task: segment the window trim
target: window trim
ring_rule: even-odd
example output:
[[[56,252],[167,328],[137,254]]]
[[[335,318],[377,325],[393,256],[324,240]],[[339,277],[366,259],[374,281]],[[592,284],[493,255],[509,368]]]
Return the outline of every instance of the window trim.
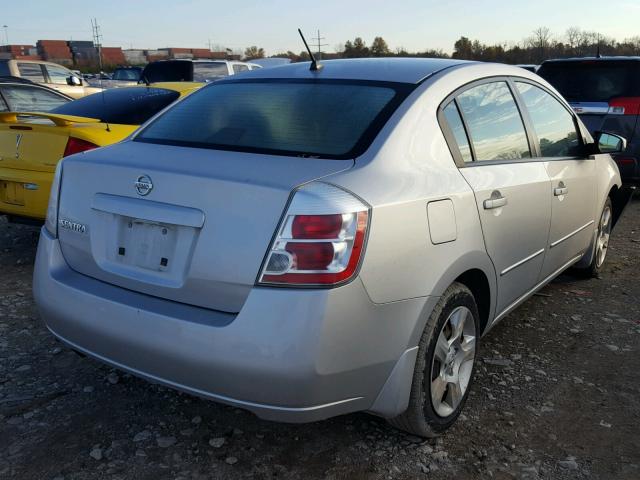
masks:
[[[538,138],[534,128],[527,108],[517,89],[515,82],[528,83],[541,89],[549,94],[560,103],[571,116],[582,147],[587,143],[582,130],[579,126],[575,112],[559,97],[543,85],[525,77],[501,75],[481,78],[462,85],[453,91],[439,104],[437,112],[437,119],[455,163],[458,168],[475,167],[485,165],[499,165],[503,164],[541,162],[569,160],[588,159],[588,156],[555,157],[542,157]],[[458,96],[468,90],[484,84],[505,81],[513,97],[521,119],[532,156],[528,158],[505,160],[478,160],[473,143],[469,134],[468,124],[463,111],[459,107],[457,100]],[[455,138],[444,114],[444,110],[452,101],[456,104],[470,148],[472,156],[472,162],[464,162]]]

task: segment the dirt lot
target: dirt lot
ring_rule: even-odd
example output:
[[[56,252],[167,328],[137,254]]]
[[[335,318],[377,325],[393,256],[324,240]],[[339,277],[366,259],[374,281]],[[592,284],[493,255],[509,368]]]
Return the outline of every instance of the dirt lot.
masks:
[[[563,276],[526,303],[484,338],[475,384],[465,411],[457,425],[443,438],[427,442],[395,431],[382,420],[360,413],[309,425],[288,425],[265,422],[244,411],[211,403],[154,385],[79,356],[58,343],[44,327],[32,302],[31,279],[38,229],[9,224],[0,216],[0,479],[179,479],[232,478],[437,479],[514,478],[585,479],[640,479],[640,231],[640,201],[636,200],[627,210],[612,239],[608,262],[601,278],[585,281]]]

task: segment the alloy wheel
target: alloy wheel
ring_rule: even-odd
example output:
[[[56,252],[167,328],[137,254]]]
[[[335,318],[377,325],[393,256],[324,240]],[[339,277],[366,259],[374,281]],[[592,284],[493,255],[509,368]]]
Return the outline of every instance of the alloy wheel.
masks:
[[[612,224],[612,214],[610,205],[606,205],[602,213],[599,225],[597,242],[596,247],[596,267],[600,268],[604,262],[606,257]]]
[[[438,336],[431,365],[431,401],[435,412],[441,417],[446,417],[454,413],[464,397],[471,378],[476,349],[476,333],[473,315],[467,307],[461,306],[453,310],[445,322]]]

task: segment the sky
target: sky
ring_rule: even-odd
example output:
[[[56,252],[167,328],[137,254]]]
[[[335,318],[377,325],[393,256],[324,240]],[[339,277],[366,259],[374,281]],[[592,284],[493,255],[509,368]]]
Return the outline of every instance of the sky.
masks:
[[[309,39],[316,36],[319,28],[327,52],[333,52],[347,40],[361,36],[369,45],[375,36],[382,36],[392,49],[402,47],[409,51],[439,49],[452,53],[454,43],[461,35],[486,43],[508,43],[519,42],[539,26],[546,26],[559,38],[572,25],[619,39],[640,35],[640,0],[608,0],[605,4],[600,0],[514,0],[506,1],[490,0],[442,1],[420,0],[370,0],[366,1],[324,0],[320,1],[298,0],[251,1],[239,0],[224,2],[213,0],[91,0],[71,3],[51,0],[3,0],[0,12],[0,27],[8,25],[0,31],[0,43],[5,43],[5,32],[11,44],[34,44],[39,39],[91,40],[91,19],[96,18],[101,28],[104,46],[121,46],[125,48],[148,48],[177,47],[206,48],[209,43],[239,50],[252,45],[263,47],[268,55],[289,50],[300,52],[303,48],[296,30],[299,26]]]

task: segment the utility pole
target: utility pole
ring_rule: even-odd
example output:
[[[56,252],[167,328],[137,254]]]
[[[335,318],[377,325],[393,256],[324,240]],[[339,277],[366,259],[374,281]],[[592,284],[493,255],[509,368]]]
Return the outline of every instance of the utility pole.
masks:
[[[212,50],[212,43],[210,37],[208,40],[208,46],[210,53]]]
[[[322,53],[321,48],[329,45],[325,43],[321,43],[321,41],[326,40],[326,38],[320,36],[320,30],[317,30],[317,37],[313,37],[310,39],[316,42],[317,50],[317,57],[319,57],[315,60],[321,60]]]
[[[98,49],[99,65],[100,72],[102,72],[103,67],[102,60],[102,53],[101,49],[102,49],[101,43],[102,35],[100,31],[100,28],[98,24],[97,19],[93,18],[91,23],[92,23],[93,40],[94,46]]]

